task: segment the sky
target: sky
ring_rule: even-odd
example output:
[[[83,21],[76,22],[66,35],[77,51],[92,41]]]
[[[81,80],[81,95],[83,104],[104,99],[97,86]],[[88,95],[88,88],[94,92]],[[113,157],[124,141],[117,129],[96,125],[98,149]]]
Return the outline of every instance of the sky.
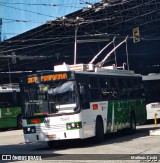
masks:
[[[80,4],[82,2],[87,2],[94,3],[102,1],[100,0],[49,0],[0,0],[0,17],[2,20],[2,27],[0,27],[1,33],[1,40],[9,39],[10,38],[29,30],[37,27],[43,24],[47,21],[56,19],[57,17],[61,17],[85,7],[89,6],[86,3]]]

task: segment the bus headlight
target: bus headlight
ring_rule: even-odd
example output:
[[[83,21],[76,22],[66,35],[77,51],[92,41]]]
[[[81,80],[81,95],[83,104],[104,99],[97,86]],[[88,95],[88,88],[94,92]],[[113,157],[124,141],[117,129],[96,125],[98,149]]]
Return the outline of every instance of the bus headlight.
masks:
[[[72,123],[71,126],[73,129],[75,127],[75,123]]]
[[[67,126],[68,129],[71,129],[71,125],[69,123]]]
[[[35,126],[30,126],[26,127],[23,127],[23,130],[24,134],[29,134],[36,133],[36,130]]]
[[[69,130],[74,129],[78,129],[82,128],[82,122],[71,122],[66,124],[66,129]]]

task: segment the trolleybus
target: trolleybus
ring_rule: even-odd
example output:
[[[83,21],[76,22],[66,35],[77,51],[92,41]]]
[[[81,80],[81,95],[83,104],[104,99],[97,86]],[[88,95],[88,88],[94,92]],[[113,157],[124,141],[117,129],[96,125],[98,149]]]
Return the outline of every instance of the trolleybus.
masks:
[[[146,111],[144,93],[142,82],[142,76],[136,74],[132,71],[120,70],[109,70],[105,68],[94,68],[92,64],[87,65],[81,64],[72,66],[64,65],[55,67],[54,71],[44,72],[23,77],[20,81],[20,86],[22,94],[22,116],[23,127],[25,143],[45,141],[48,142],[49,147],[53,145],[54,141],[58,140],[75,139],[82,139],[91,137],[95,137],[96,142],[101,142],[104,138],[105,133],[126,129],[126,133],[134,133],[136,130],[136,125],[145,123],[146,119]]]
[[[0,129],[16,127],[18,128],[22,128],[21,111],[21,107],[20,92],[19,85],[17,84],[2,84],[4,85],[0,85]]]
[[[147,118],[147,120],[153,120],[155,118],[159,119],[160,117],[160,74],[153,74],[155,73],[143,76],[144,87],[145,91],[146,99]]]

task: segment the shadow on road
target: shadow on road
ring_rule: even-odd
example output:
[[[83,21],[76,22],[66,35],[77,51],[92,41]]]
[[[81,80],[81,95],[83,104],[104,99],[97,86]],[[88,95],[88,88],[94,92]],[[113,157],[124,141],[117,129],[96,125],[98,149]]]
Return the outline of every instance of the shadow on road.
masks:
[[[104,142],[97,144],[94,142],[94,138],[92,138],[81,140],[73,140],[57,141],[54,147],[53,148],[49,148],[46,143],[42,144],[38,143],[34,143],[26,145],[25,143],[21,143],[12,145],[1,145],[0,148],[0,154],[41,154],[52,154],[59,150],[66,150],[72,148],[79,148],[96,147],[96,146],[112,144],[125,142],[128,141],[142,137],[146,137],[149,136],[149,130],[158,129],[160,128],[152,125],[145,125],[139,128],[138,127],[136,134],[130,135],[125,135],[119,132],[111,133],[106,134]]]
[[[17,155],[29,157],[31,155],[33,156],[38,155],[42,155],[43,159],[48,160],[68,160],[72,158],[74,160],[89,159],[95,157],[95,159],[101,157],[100,159],[105,156],[106,158],[106,155],[99,155],[101,156],[95,155],[84,155],[80,153],[79,155],[77,154],[72,154],[68,155],[64,154],[59,154],[62,149],[62,153],[68,150],[73,148],[73,152],[75,148],[82,148],[97,147],[103,145],[108,146],[106,145],[125,142],[142,137],[146,137],[149,136],[149,130],[158,129],[160,128],[158,126],[150,125],[144,125],[139,127],[138,128],[136,134],[132,135],[125,135],[119,132],[111,133],[106,134],[104,142],[97,144],[94,142],[94,138],[92,138],[81,140],[73,140],[61,141],[57,141],[55,146],[53,148],[49,148],[46,143],[42,144],[43,143],[34,143],[26,145],[25,143],[14,144],[10,145],[1,145],[0,148],[0,154],[9,155]],[[130,157],[130,155],[120,156],[122,155],[117,155],[118,158],[125,157],[123,158]],[[12,160],[9,162],[18,161],[16,160]],[[112,158],[112,155],[107,156]],[[5,162],[7,161],[2,161]]]
[[[97,144],[95,142],[94,138],[90,138],[82,140],[73,140],[57,141],[53,147],[51,148],[48,147],[36,149],[37,150],[41,151],[45,150],[49,150],[48,151],[53,149],[58,150],[73,148],[81,148],[92,147],[102,145],[112,144],[116,143],[129,141],[135,139],[142,137],[150,136],[149,135],[149,130],[158,129],[160,128],[155,126],[150,127],[149,125],[144,125],[143,128],[138,128],[135,134],[131,135],[123,134],[125,133],[117,132],[109,133],[105,135],[105,139],[104,142]]]

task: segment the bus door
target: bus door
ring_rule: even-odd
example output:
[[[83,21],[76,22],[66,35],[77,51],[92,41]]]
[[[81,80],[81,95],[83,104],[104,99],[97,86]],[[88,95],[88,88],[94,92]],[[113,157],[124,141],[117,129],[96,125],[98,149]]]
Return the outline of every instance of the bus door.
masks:
[[[101,97],[103,102],[104,100],[108,105],[107,104],[106,115],[107,113],[106,120],[107,120],[106,125],[106,131],[108,132],[112,130],[113,130],[114,118],[114,102],[112,101],[116,95],[116,94],[112,88],[110,87],[109,80],[109,76],[105,76],[107,75],[103,76],[102,75],[99,79],[100,87]]]
[[[110,90],[109,91],[108,103],[108,107],[107,124],[107,131],[114,131],[118,129],[120,127],[121,123],[121,109],[119,105],[118,97],[119,95],[118,91],[117,82],[116,78],[112,77],[110,77],[109,80],[109,86]]]
[[[127,82],[129,79],[130,78],[120,77],[118,80],[119,97],[118,105],[120,109],[121,107],[121,129],[124,128],[126,128],[126,125],[128,125],[129,118],[128,114],[129,116],[129,102],[128,97],[129,99],[127,88]]]
[[[92,120],[91,110],[90,107],[89,86],[87,83],[79,83],[80,100],[80,105],[82,110],[82,114],[83,130],[83,137],[86,138],[91,136],[92,134],[93,136]]]
[[[144,109],[145,104],[143,103],[145,103],[144,99],[145,97],[144,92],[144,88],[142,82],[143,81],[139,78],[136,78],[134,81],[134,86],[135,100],[136,98],[135,104],[135,108],[137,117],[135,117],[141,121],[140,123],[143,123],[143,120],[146,118],[146,109]]]
[[[99,86],[99,81],[97,76],[88,76],[88,82],[86,82],[84,86],[84,90],[82,102],[83,116],[82,115],[83,119],[84,126],[83,124],[84,132],[84,136],[86,137],[90,137],[95,135],[95,129],[96,119],[98,114],[101,114],[99,104],[100,106],[101,96]]]

